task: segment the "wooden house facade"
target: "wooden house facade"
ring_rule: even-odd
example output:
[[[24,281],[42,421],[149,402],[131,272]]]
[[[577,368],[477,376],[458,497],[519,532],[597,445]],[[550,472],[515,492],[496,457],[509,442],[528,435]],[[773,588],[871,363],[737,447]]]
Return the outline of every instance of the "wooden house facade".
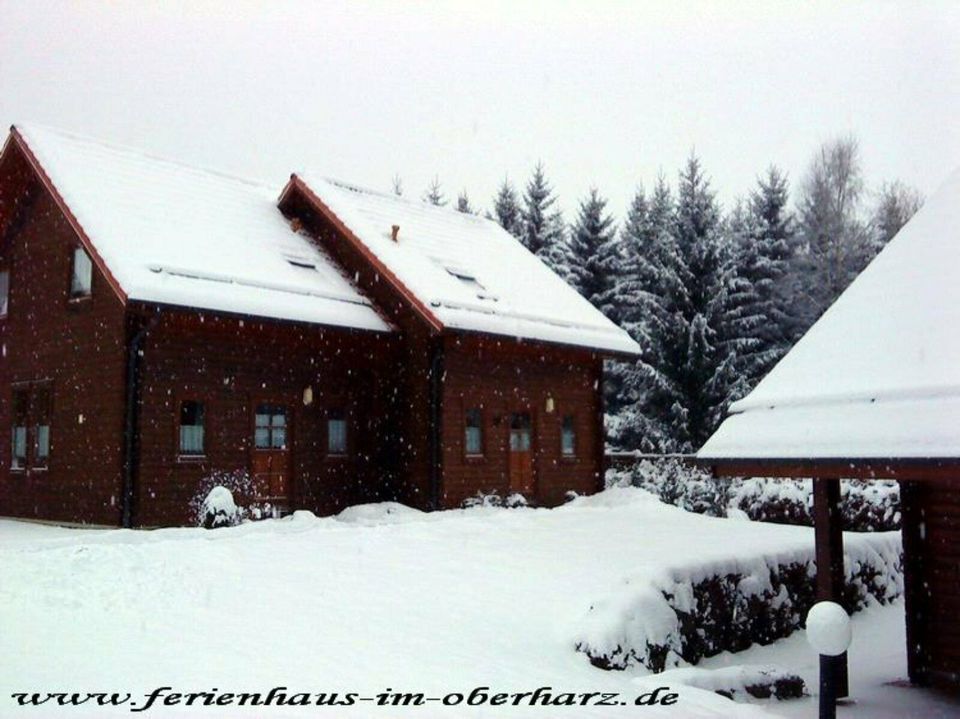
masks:
[[[232,486],[244,502],[281,512],[304,508],[326,515],[358,502],[396,500],[424,509],[456,507],[476,493],[523,494],[530,502],[560,504],[569,492],[590,493],[603,483],[602,359],[636,353],[633,342],[496,225],[486,220],[331,181],[293,176],[277,201],[278,190],[55,130],[17,127],[11,130],[0,161],[0,425],[11,440],[0,458],[0,516],[104,525],[143,526],[181,525],[195,521],[197,498],[214,483]]]

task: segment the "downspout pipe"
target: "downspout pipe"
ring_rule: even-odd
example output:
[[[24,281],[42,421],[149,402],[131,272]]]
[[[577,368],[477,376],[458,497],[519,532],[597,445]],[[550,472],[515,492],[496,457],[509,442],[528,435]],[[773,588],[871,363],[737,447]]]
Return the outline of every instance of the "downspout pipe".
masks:
[[[135,469],[137,465],[137,454],[138,446],[137,438],[139,411],[140,359],[144,340],[152,323],[148,323],[141,326],[132,337],[127,348],[126,394],[122,488],[122,528],[133,528],[133,508],[135,496]]]
[[[430,506],[433,510],[441,509],[441,484],[442,444],[441,429],[444,362],[444,351],[442,338],[438,338],[432,349],[430,365],[429,430],[429,446],[430,468],[429,476]]]

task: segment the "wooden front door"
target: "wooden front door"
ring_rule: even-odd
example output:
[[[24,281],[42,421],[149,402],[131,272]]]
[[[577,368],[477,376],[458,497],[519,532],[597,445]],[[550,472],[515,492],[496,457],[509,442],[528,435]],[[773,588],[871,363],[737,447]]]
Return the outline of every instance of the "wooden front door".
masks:
[[[509,456],[509,471],[511,492],[522,494],[527,497],[532,497],[534,493],[534,478],[532,454],[532,420],[529,412],[515,412],[510,415]]]
[[[253,467],[254,499],[258,502],[268,503],[282,510],[289,508],[291,483],[290,479],[289,422],[289,414],[287,406],[276,404],[258,404],[255,409],[254,418],[254,447],[252,463]]]

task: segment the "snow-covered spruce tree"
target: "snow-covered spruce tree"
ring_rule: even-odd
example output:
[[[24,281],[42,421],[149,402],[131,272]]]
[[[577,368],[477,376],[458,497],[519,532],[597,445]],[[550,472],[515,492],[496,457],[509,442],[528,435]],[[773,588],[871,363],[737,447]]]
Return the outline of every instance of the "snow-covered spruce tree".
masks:
[[[524,193],[521,213],[523,228],[520,240],[527,248],[559,275],[572,284],[571,271],[569,263],[569,246],[562,216],[559,210],[553,209],[556,199],[545,175],[543,164],[538,162]]]
[[[730,266],[720,231],[720,215],[715,196],[696,156],[692,155],[680,175],[676,216],[676,236],[686,289],[680,306],[681,327],[687,331],[685,347],[675,347],[679,385],[683,394],[682,411],[676,411],[676,420],[683,420],[669,429],[682,451],[694,451],[706,440],[722,419],[738,380],[735,364],[735,352],[724,332],[731,296]]]
[[[741,386],[733,392],[735,400],[751,389],[788,350],[795,335],[797,321],[791,307],[794,289],[790,273],[794,250],[793,219],[787,207],[789,196],[786,178],[776,167],[771,167],[758,183],[747,204],[738,203],[726,219],[727,257],[730,266],[727,272],[728,294],[723,333],[725,346],[736,354],[737,379]]]
[[[613,219],[606,210],[607,200],[600,195],[596,188],[592,188],[585,199],[580,204],[577,218],[571,229],[569,245],[569,260],[573,285],[593,305],[615,320],[617,315],[616,298],[611,295],[615,279],[624,269],[624,258],[620,250],[620,241],[617,235]]]
[[[612,409],[620,402],[622,408],[612,424],[611,441],[618,447],[652,452],[677,452],[686,447],[686,400],[682,384],[687,331],[687,321],[682,310],[687,305],[686,268],[677,243],[674,200],[666,180],[661,175],[651,198],[647,199],[642,189],[638,190],[631,203],[621,236],[627,264],[614,289],[621,312],[620,322],[641,347],[641,357],[634,362],[613,367],[613,382],[618,382],[617,375],[622,372],[622,388],[619,400],[612,403]]]
[[[503,228],[519,239],[523,236],[524,226],[519,198],[512,184],[505,178],[494,199],[494,212],[495,218]]]
[[[443,193],[439,179],[436,175],[422,197],[423,201],[436,206],[443,206],[447,204],[447,199]]]
[[[470,203],[467,191],[464,189],[458,196],[456,206],[457,211],[467,214],[474,214],[474,210]]]

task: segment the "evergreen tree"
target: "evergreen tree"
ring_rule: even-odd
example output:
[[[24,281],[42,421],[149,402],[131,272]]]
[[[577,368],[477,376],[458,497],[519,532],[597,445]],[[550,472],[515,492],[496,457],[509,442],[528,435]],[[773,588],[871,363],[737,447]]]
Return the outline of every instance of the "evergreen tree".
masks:
[[[621,384],[620,396],[610,404],[612,408],[624,407],[612,429],[611,439],[617,446],[651,452],[676,452],[684,448],[677,438],[677,428],[686,426],[686,414],[680,361],[685,352],[686,320],[681,310],[687,304],[686,287],[686,269],[677,244],[674,200],[665,179],[661,176],[650,200],[639,189],[632,201],[622,234],[627,264],[615,290],[623,310],[619,321],[641,347],[641,355],[637,362],[612,367],[611,381],[615,388]]]
[[[793,291],[790,274],[794,248],[793,219],[787,207],[789,196],[787,178],[774,166],[758,181],[746,207],[738,205],[730,215],[726,224],[732,266],[727,278],[730,289],[729,304],[724,332],[728,346],[736,352],[738,375],[744,383],[738,395],[750,390],[787,351],[796,332],[797,321],[791,308]]]
[[[593,187],[586,198],[581,202],[577,219],[571,231],[569,261],[573,286],[591,303],[609,316],[617,313],[611,294],[615,276],[623,270],[623,258],[613,219],[606,211],[607,200]]]
[[[571,283],[571,270],[569,262],[569,246],[561,213],[553,207],[556,202],[556,198],[546,178],[542,163],[538,163],[524,193],[522,213],[523,231],[520,238],[522,243],[554,271],[566,280]]]
[[[680,175],[676,219],[676,237],[686,290],[679,305],[681,328],[686,330],[685,342],[673,347],[678,386],[682,389],[682,397],[673,413],[672,436],[682,451],[694,451],[706,440],[722,419],[737,380],[734,353],[723,334],[730,304],[731,282],[728,273],[731,264],[725,255],[728,248],[721,243],[719,210],[713,192],[696,156],[692,155]]]
[[[475,212],[470,203],[468,195],[465,189],[458,195],[456,208],[459,212],[467,214],[473,214]]]
[[[435,176],[430,185],[422,197],[423,201],[436,206],[443,206],[447,204],[447,200],[442,191],[441,185],[437,176]]]
[[[515,190],[509,180],[505,178],[494,199],[494,208],[495,218],[503,228],[519,239],[523,236],[524,226],[519,199]]]

